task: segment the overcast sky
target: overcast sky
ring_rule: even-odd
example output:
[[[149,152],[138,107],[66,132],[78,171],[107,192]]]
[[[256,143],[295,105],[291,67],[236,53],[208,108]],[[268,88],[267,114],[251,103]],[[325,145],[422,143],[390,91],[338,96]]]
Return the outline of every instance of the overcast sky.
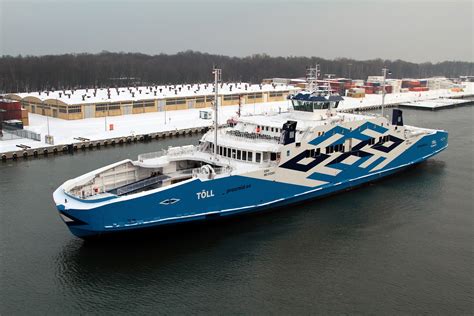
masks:
[[[149,54],[174,53],[188,49],[233,56],[245,56],[258,53],[264,53],[274,56],[316,56],[326,58],[345,57],[359,59],[383,58],[388,59],[401,59],[415,62],[453,60],[474,61],[474,43],[473,1],[385,0],[280,1],[259,0],[153,1],[65,0],[61,1],[39,0],[0,0],[0,54],[18,55],[35,55],[109,51],[140,52]]]

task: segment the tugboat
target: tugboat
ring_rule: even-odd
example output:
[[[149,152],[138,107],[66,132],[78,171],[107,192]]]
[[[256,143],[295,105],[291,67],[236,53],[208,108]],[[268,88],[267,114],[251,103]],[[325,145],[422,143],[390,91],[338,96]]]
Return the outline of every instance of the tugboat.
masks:
[[[198,145],[171,147],[163,151],[139,155],[136,161],[128,159],[103,167],[67,181],[54,191],[53,197],[60,215],[72,233],[81,239],[110,233],[127,232],[165,225],[222,218],[284,206],[352,188],[377,179],[388,176],[405,168],[423,161],[448,147],[448,135],[446,131],[421,128],[404,125],[401,109],[394,109],[391,122],[384,116],[339,113],[337,109],[343,98],[331,92],[330,85],[326,87],[314,87],[315,77],[310,78],[310,89],[291,96],[292,110],[280,113],[242,116],[225,126],[218,126],[218,90],[222,70],[214,68],[215,84],[214,127],[203,136]]]

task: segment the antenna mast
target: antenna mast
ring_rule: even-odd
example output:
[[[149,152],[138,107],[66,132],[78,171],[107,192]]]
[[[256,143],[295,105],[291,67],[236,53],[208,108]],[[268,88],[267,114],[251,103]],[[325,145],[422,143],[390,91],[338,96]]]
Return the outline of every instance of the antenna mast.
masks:
[[[213,69],[215,89],[214,104],[214,156],[218,155],[217,154],[217,145],[218,125],[218,85],[220,81],[221,83],[222,77],[222,70],[220,69],[215,68]]]
[[[320,75],[320,68],[319,64],[316,64],[316,66],[307,68],[307,70],[306,79],[309,85],[309,91],[314,91],[317,83],[316,82]]]

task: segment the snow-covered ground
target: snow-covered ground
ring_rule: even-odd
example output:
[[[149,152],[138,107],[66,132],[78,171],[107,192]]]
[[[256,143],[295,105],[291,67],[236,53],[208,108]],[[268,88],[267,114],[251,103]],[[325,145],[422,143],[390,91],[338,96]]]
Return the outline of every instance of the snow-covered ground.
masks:
[[[24,129],[42,134],[42,142],[26,139],[0,140],[0,153],[19,150],[16,144],[21,144],[36,148],[48,146],[44,141],[44,135],[48,135],[48,120],[49,122],[49,132],[54,138],[55,145],[79,142],[74,138],[81,137],[93,140],[98,140],[110,138],[144,134],[156,132],[177,130],[189,128],[208,126],[212,124],[212,120],[199,119],[199,109],[184,110],[128,115],[103,118],[94,118],[79,120],[65,120],[33,114],[29,114],[30,125]],[[412,92],[393,94],[386,94],[385,103],[389,104],[451,97],[474,93],[474,83],[468,83],[464,92],[453,92],[447,89],[426,91],[427,92]],[[269,112],[287,111],[290,105],[289,101],[263,103],[242,105],[242,115],[251,114],[258,114]],[[382,96],[372,94],[362,98],[353,98],[345,97],[339,106],[339,110],[369,107],[381,104]],[[219,111],[219,122],[224,123],[230,118],[235,116],[239,106],[222,106]],[[111,124],[115,125],[113,130],[105,130]]]

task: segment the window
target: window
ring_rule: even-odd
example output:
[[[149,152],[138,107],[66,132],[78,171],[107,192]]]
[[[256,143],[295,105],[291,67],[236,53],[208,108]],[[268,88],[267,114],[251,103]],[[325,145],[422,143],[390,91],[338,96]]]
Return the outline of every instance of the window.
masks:
[[[237,150],[237,159],[240,160],[241,158],[241,150]]]
[[[271,161],[275,161],[277,158],[277,157],[276,153],[272,152],[271,154],[270,152],[270,159]]]
[[[82,112],[80,104],[79,106],[69,106],[69,113],[80,113]]]
[[[281,92],[269,92],[269,97],[279,97],[283,96],[283,93]]]
[[[252,161],[253,159],[252,155],[253,157],[253,152],[249,151],[248,154],[248,158],[247,156],[248,160],[248,161]]]
[[[236,155],[236,149],[232,149],[232,154],[231,158],[235,159]]]
[[[287,150],[287,156],[290,156],[290,150]]]
[[[316,151],[316,156],[320,156],[320,148],[317,148]]]
[[[239,95],[224,95],[224,101],[239,100]]]
[[[272,126],[271,131],[272,132],[274,132],[274,128]]]
[[[167,99],[166,101],[166,105],[172,105],[185,104],[186,102],[186,100],[184,99]]]
[[[296,147],[300,147],[301,145],[300,141],[299,143],[298,141],[296,144]]]
[[[247,152],[246,151],[242,151],[242,160],[246,161],[247,159]]]
[[[222,157],[223,147],[219,146],[218,146],[219,150],[219,155],[221,155]]]
[[[256,162],[259,163],[261,162],[261,154],[262,153],[258,152],[256,154]]]

